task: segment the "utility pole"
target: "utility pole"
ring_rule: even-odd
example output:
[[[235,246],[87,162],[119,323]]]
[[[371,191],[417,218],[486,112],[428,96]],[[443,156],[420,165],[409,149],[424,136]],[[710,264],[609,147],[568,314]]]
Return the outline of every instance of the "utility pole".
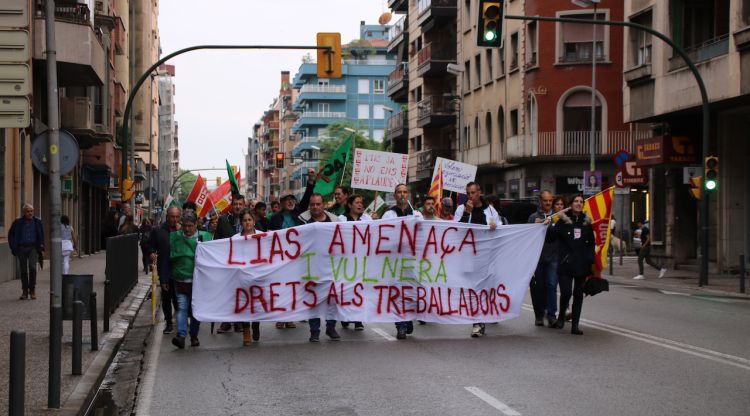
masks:
[[[59,146],[59,112],[55,33],[55,0],[47,0],[45,20],[46,45],[48,137],[48,158],[50,201],[50,260],[49,264],[51,288],[50,295],[50,327],[49,352],[48,408],[60,408],[62,320],[62,307],[61,303],[62,281],[61,268],[62,264],[60,219],[61,213],[61,194]]]

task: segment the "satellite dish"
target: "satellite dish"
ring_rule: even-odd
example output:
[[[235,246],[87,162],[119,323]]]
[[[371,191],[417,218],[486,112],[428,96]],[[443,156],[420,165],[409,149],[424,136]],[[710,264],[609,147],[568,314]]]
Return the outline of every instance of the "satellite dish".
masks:
[[[380,25],[385,25],[390,22],[390,21],[392,17],[392,13],[388,12],[385,12],[379,17],[378,21]]]

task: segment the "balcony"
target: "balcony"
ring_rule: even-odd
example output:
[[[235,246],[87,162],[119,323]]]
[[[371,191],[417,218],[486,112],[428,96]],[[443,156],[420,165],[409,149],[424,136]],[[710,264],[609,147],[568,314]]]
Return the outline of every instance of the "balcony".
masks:
[[[408,63],[402,63],[395,68],[389,75],[387,93],[390,98],[395,102],[404,103],[408,101],[408,89],[409,85],[408,72]]]
[[[346,118],[346,112],[315,112],[309,111],[301,113],[298,120],[294,124],[292,128],[292,133],[296,133],[304,126],[309,125],[326,126]]]
[[[418,25],[422,27],[424,32],[434,27],[450,21],[455,21],[457,14],[457,0],[418,0]]]
[[[456,106],[455,97],[449,96],[429,96],[418,103],[418,127],[438,127],[448,125],[454,123],[456,118]]]
[[[347,90],[345,85],[312,85],[306,84],[301,87],[298,98],[295,103],[296,111],[301,109],[300,105],[305,101],[318,100],[346,100],[347,96]]]
[[[563,131],[560,135],[555,132],[540,132],[533,136],[516,136],[507,138],[506,151],[506,160],[513,162],[536,157],[555,159],[565,158],[572,159],[587,159],[590,155],[590,145],[591,131]],[[601,157],[613,155],[621,149],[631,153],[635,153],[635,146],[638,141],[647,139],[652,137],[652,133],[648,131],[608,131],[605,135],[605,140],[602,140],[602,132],[594,132],[595,155]]]
[[[729,51],[729,35],[727,34],[706,41],[693,47],[685,48],[685,51],[691,60],[697,64],[714,58],[719,56],[726,55]],[[675,54],[675,56],[669,59],[669,70],[672,71],[688,66],[681,57]]]
[[[395,13],[407,13],[408,11],[408,5],[409,1],[407,0],[388,0],[388,8],[389,8]]]
[[[269,121],[268,124],[268,129],[271,130],[278,130],[279,128],[279,121]]]
[[[388,119],[387,139],[391,141],[395,141],[399,140],[406,139],[408,135],[408,126],[407,113],[400,112],[393,115]]]
[[[388,34],[389,43],[387,47],[387,52],[390,53],[398,46],[404,44],[408,41],[408,19],[404,15],[392,26],[390,28]]]
[[[62,1],[58,0],[55,5],[55,31],[57,51],[58,86],[101,86],[105,81],[105,56],[100,36],[94,30],[91,24],[91,12],[86,5],[72,1]],[[46,40],[44,3],[40,2],[41,6],[37,6],[34,22],[34,48],[33,59],[40,61],[45,61]]]
[[[313,136],[307,136],[298,141],[296,145],[292,151],[292,156],[297,157],[304,151],[310,151],[314,150],[313,146],[319,147],[317,145],[319,141],[319,137]]]
[[[416,159],[416,175],[415,180],[419,181],[420,180],[431,178],[433,173],[434,168],[437,156],[449,159],[453,159],[451,149],[428,149],[430,150],[419,151],[409,157]]]
[[[456,44],[439,44],[427,43],[418,53],[418,76],[442,76],[446,74],[446,66],[451,63],[456,63]]]
[[[82,164],[92,166],[99,166],[108,167],[114,171],[115,165],[115,154],[114,143],[109,142],[107,143],[103,143],[92,147],[81,152],[81,160]]]

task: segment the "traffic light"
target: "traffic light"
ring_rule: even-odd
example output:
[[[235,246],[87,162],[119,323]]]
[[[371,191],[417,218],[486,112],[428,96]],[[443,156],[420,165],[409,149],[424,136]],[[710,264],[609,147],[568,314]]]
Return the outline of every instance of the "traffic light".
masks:
[[[280,152],[278,153],[276,153],[276,168],[282,169],[283,167],[284,169],[284,153]]]
[[[477,46],[484,47],[502,47],[502,32],[503,10],[503,0],[480,0],[477,30]]]
[[[705,158],[704,165],[705,189],[708,191],[712,191],[716,189],[718,185],[719,161],[718,156],[709,156]]]
[[[691,187],[690,192],[692,197],[700,201],[701,197],[702,182],[702,178],[703,177],[700,176],[696,177],[691,177],[690,179],[690,183]]]
[[[330,66],[329,63],[329,52],[324,49],[317,49],[317,76],[320,78],[341,78],[342,74],[342,62],[341,37],[340,33],[334,32],[319,32],[317,35],[317,47],[325,46],[330,47]]]

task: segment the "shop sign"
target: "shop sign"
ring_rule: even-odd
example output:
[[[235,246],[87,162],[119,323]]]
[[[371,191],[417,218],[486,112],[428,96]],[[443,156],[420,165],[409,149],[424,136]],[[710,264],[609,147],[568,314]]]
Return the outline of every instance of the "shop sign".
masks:
[[[697,162],[697,157],[696,146],[694,142],[690,137],[685,136],[681,136],[661,135],[663,136],[656,136],[650,139],[642,141],[636,144],[636,158],[638,166],[649,166],[663,164],[689,164]]]

